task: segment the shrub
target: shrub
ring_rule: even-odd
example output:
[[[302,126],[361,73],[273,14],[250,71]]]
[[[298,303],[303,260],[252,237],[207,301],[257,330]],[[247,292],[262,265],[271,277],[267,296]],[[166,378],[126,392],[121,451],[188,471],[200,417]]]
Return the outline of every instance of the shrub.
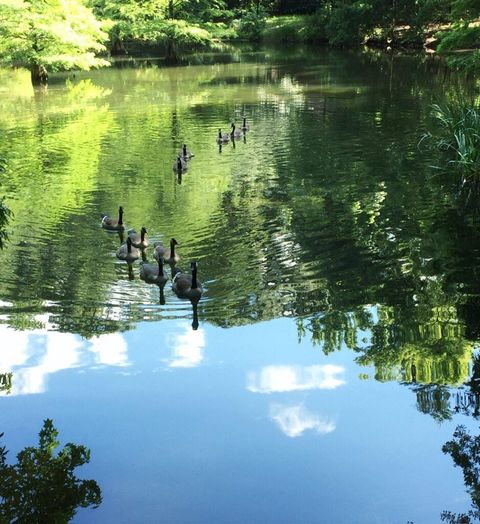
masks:
[[[428,133],[425,138],[432,138],[436,147],[448,155],[448,163],[461,173],[464,179],[471,177],[477,178],[480,174],[480,108],[479,104],[453,103],[444,106],[434,105],[432,109],[432,115],[440,127],[437,133]]]
[[[438,33],[437,36],[440,41],[436,50],[440,53],[446,51],[457,49],[466,49],[477,48],[480,40],[480,27],[457,26],[452,30]]]
[[[250,9],[242,12],[238,30],[238,34],[240,38],[248,40],[259,40],[266,25],[266,11],[261,7],[258,9]]]
[[[344,5],[336,8],[331,12],[326,25],[326,36],[331,44],[336,45],[358,44],[362,41],[367,21],[371,16],[372,6],[362,3],[356,2],[349,5]]]

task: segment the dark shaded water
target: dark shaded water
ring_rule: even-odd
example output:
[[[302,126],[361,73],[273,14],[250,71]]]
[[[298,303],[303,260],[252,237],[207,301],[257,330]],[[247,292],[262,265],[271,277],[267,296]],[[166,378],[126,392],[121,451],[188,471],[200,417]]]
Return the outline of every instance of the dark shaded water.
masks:
[[[60,79],[45,92],[33,93],[26,73],[0,73],[0,151],[9,166],[0,181],[13,213],[10,244],[0,255],[1,373],[13,372],[12,383],[0,400],[6,441],[14,451],[33,442],[44,417],[53,418],[62,438],[90,446],[93,460],[83,474],[96,477],[105,495],[100,509],[78,513],[78,522],[439,522],[441,510],[465,511],[470,505],[459,471],[441,449],[460,422],[477,431],[477,374],[472,364],[479,334],[478,277],[480,239],[476,209],[460,195],[453,176],[431,168],[442,160],[417,144],[430,123],[430,104],[451,99],[457,92],[474,93],[474,85],[445,73],[438,61],[424,58],[303,50],[196,56],[188,66],[163,69],[150,60]],[[182,268],[197,259],[205,293],[198,307],[200,328],[193,331],[191,303],[177,299],[167,283],[164,306],[159,303],[159,289],[139,281],[137,262],[131,279],[126,265],[114,257],[121,239],[100,228],[100,212],[114,213],[123,205],[127,227],[147,228],[151,242],[178,239]],[[215,135],[246,114],[252,127],[245,138],[218,148]],[[184,141],[196,155],[180,182],[171,168],[176,155]]]

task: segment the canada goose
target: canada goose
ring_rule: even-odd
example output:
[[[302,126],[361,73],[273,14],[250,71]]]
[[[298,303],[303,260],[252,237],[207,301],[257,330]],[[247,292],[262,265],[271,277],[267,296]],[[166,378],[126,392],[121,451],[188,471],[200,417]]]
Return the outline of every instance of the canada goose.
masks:
[[[157,264],[142,263],[140,270],[140,278],[147,283],[152,284],[156,284],[160,286],[164,286],[168,279],[168,275],[164,270],[163,263],[163,259],[159,258]]]
[[[232,138],[240,138],[242,134],[242,132],[240,129],[236,129],[236,127],[234,123],[231,124],[231,129],[232,129],[230,134]]]
[[[173,290],[179,298],[186,298],[194,302],[198,302],[201,297],[203,291],[201,283],[197,279],[197,272],[198,264],[194,260],[191,264],[191,268],[192,274],[190,275],[182,272],[180,269],[176,268],[173,271],[174,275],[172,285]]]
[[[177,173],[181,173],[187,171],[188,167],[186,161],[182,159],[180,155],[178,155],[176,160],[173,165],[173,171]]]
[[[139,234],[134,230],[133,229],[128,231],[128,236],[131,240],[132,246],[136,248],[144,249],[149,246],[149,242],[145,237],[147,231],[145,227],[141,227],[141,233]]]
[[[183,146],[182,150],[179,154],[179,155],[184,161],[188,161],[189,160],[195,156],[191,151],[187,150],[187,148],[186,144],[183,144]]]
[[[229,142],[230,138],[230,135],[227,133],[222,133],[221,129],[218,130],[218,134],[217,143],[219,144],[223,144]]]
[[[101,214],[102,220],[101,224],[103,228],[112,231],[124,231],[123,216],[123,209],[120,205],[118,212],[118,220],[116,220],[103,213]]]
[[[244,132],[248,131],[250,128],[249,124],[247,124],[246,119],[246,117],[243,117],[243,123],[241,129]]]
[[[170,242],[170,249],[166,249],[161,243],[154,243],[154,250],[153,257],[158,261],[161,257],[164,262],[174,266],[180,259],[179,255],[175,251],[175,246],[179,244],[173,237]]]
[[[125,261],[129,264],[133,263],[133,262],[139,258],[140,254],[138,249],[132,247],[132,242],[129,236],[124,244],[121,245],[116,254],[117,258],[121,260]]]

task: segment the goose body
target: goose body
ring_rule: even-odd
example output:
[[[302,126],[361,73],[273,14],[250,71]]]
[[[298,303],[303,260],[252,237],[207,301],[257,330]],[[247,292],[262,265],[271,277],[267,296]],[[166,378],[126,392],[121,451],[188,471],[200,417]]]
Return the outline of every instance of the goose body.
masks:
[[[248,131],[250,128],[249,124],[246,121],[246,117],[243,118],[243,123],[241,127],[241,130],[244,132]]]
[[[154,243],[154,252],[153,256],[157,261],[161,258],[166,263],[171,265],[175,265],[180,259],[179,255],[176,253],[175,246],[179,244],[173,237],[170,242],[170,249],[165,248],[161,243]]]
[[[194,157],[195,156],[192,152],[188,150],[186,144],[183,144],[183,146],[182,150],[179,154],[182,160],[187,161]]]
[[[186,172],[188,168],[186,160],[183,160],[180,155],[178,155],[176,160],[173,165],[173,171],[177,173],[181,173]]]
[[[163,264],[163,259],[159,258],[158,263],[150,264],[146,263],[142,263],[140,270],[140,278],[146,282],[152,284],[156,284],[160,286],[164,286],[168,279],[168,276],[164,269]]]
[[[149,246],[149,242],[145,237],[147,231],[145,227],[141,227],[141,233],[139,234],[134,230],[133,229],[128,231],[128,236],[130,239],[133,247],[137,248],[144,249]]]
[[[218,132],[217,143],[220,144],[228,143],[230,139],[230,135],[227,133],[222,133],[221,129],[219,129]]]
[[[176,267],[173,271],[174,275],[172,285],[173,290],[179,298],[185,298],[190,300],[193,302],[198,302],[201,297],[203,290],[202,285],[197,278],[197,269],[198,267],[197,262],[192,262],[191,265],[192,275],[184,273]]]
[[[231,125],[231,132],[230,134],[232,138],[239,138],[242,136],[242,132],[239,128],[238,130],[233,122]]]
[[[123,222],[123,209],[120,205],[118,212],[118,220],[114,219],[103,213],[101,214],[102,220],[101,224],[104,229],[112,231],[123,231],[125,228]]]
[[[125,261],[130,264],[139,258],[140,254],[138,249],[132,247],[132,240],[128,236],[126,243],[122,244],[118,250],[116,254],[117,258],[121,260]]]

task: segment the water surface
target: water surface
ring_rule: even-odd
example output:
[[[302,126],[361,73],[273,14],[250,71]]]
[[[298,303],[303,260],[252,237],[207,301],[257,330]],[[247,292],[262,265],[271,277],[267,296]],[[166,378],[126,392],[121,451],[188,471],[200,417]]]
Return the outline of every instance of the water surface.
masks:
[[[475,85],[447,74],[439,63],[429,58],[325,51],[271,50],[191,57],[184,65],[168,68],[154,60],[120,63],[110,69],[57,77],[47,91],[33,92],[27,73],[2,71],[0,78],[0,153],[8,162],[0,181],[12,212],[10,243],[0,255],[1,373],[13,373],[1,399],[3,437],[13,454],[34,442],[44,418],[53,418],[63,442],[79,442],[91,448],[92,461],[77,474],[98,480],[105,500],[97,510],[80,510],[75,522],[243,523],[248,522],[439,522],[441,511],[466,512],[471,504],[460,471],[441,450],[459,423],[478,433],[477,367],[479,234],[476,209],[459,191],[455,177],[432,167],[443,161],[437,153],[417,144],[430,123],[430,104],[451,99],[458,90],[475,94]],[[150,242],[178,239],[182,269],[197,259],[205,292],[198,306],[198,329],[189,302],[178,299],[167,283],[163,305],[156,286],[147,286],[138,277],[138,262],[131,273],[114,255],[122,239],[100,228],[100,212],[114,213],[123,205],[127,227],[147,228]],[[246,115],[251,127],[246,136],[219,148],[215,136]],[[171,167],[183,142],[196,154],[180,180]]]

